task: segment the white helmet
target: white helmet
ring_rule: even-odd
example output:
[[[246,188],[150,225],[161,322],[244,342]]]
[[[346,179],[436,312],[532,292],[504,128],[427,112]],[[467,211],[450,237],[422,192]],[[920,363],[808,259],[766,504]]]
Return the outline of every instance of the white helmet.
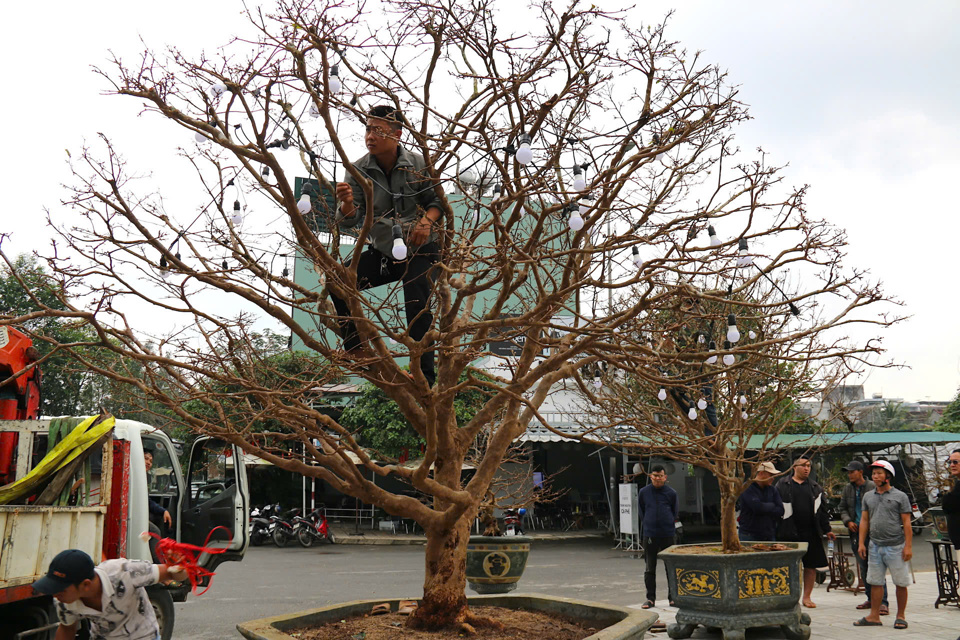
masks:
[[[879,460],[872,463],[870,467],[878,467],[882,468],[886,470],[890,473],[891,477],[895,477],[895,471],[893,465],[889,462],[885,460]]]

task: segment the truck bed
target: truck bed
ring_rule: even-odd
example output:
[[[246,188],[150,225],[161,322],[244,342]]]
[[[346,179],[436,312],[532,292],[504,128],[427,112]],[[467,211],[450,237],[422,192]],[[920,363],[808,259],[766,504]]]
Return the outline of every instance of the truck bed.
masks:
[[[85,551],[97,562],[101,559],[106,510],[106,506],[67,507],[8,505],[0,507],[0,590],[32,583],[45,573],[53,556],[65,549],[76,548]]]

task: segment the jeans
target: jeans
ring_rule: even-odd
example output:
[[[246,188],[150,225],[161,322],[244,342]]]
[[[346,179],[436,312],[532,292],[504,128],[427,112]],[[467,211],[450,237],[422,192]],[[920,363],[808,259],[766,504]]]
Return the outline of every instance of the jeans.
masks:
[[[867,582],[868,568],[868,558],[861,558],[859,552],[859,534],[851,534],[851,543],[859,567],[860,573],[866,587],[866,597],[869,602],[872,598],[872,592],[871,585]],[[883,586],[883,596],[881,604],[889,606],[886,580],[884,575]],[[870,546],[870,540],[868,535],[865,542],[868,550]]]
[[[403,283],[405,310],[410,338],[420,341],[433,324],[433,317],[428,303],[433,292],[434,266],[439,259],[439,249],[435,243],[428,243],[415,249],[406,261],[397,261],[370,247],[362,253],[357,268],[358,289],[363,290],[399,281]],[[355,351],[361,347],[359,336],[346,302],[331,292],[330,296],[338,315],[345,351]],[[420,357],[420,369],[432,387],[435,380],[434,350],[427,350]]]
[[[909,562],[904,560],[902,555],[905,544],[886,546],[879,546],[872,542],[869,546],[869,555],[868,581],[872,584],[878,584],[881,580],[885,580],[885,574],[888,569],[895,585],[899,587],[907,587],[913,582]]]
[[[768,536],[757,536],[749,532],[741,530],[738,535],[740,542],[768,542],[776,540],[775,536],[770,537]]]
[[[644,539],[644,556],[645,566],[644,579],[646,591],[646,599],[652,602],[656,602],[656,566],[658,553],[664,549],[675,544],[675,537],[653,537]],[[668,594],[668,600],[673,599],[672,595]]]

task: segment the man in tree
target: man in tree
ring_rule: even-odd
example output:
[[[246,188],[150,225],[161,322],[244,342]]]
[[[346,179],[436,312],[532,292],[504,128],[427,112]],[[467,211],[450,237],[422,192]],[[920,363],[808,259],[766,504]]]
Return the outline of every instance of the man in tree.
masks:
[[[815,582],[817,568],[828,566],[828,561],[822,543],[822,536],[826,535],[831,539],[836,538],[830,529],[829,518],[823,501],[824,493],[822,487],[814,481],[809,479],[812,466],[810,457],[800,457],[794,461],[792,476],[784,478],[776,485],[784,504],[784,514],[778,533],[778,540],[806,542],[809,548],[802,559],[803,571],[803,590],[802,603],[804,607],[815,608],[816,604],[810,599]]]
[[[357,271],[359,290],[399,281],[403,282],[406,315],[410,337],[420,341],[431,326],[433,318],[428,305],[434,280],[433,267],[440,257],[434,228],[443,215],[433,182],[427,178],[423,156],[406,149],[400,144],[403,116],[399,109],[381,104],[368,111],[365,140],[368,153],[352,165],[373,184],[373,225],[369,232],[370,247],[361,255]],[[337,184],[336,195],[340,203],[337,219],[341,226],[352,227],[364,224],[367,203],[362,186],[349,173],[345,181]],[[331,292],[331,298],[340,317],[341,333],[347,352],[361,351],[361,343],[346,302]],[[420,368],[431,387],[435,379],[434,352],[426,350],[421,357]],[[409,245],[410,256],[403,237]]]
[[[907,603],[907,588],[912,579],[909,562],[912,557],[912,510],[910,502],[905,493],[891,486],[891,482],[895,475],[894,467],[886,460],[877,460],[872,465],[872,478],[876,486],[875,490],[865,493],[863,500],[863,511],[859,527],[859,556],[868,559],[867,583],[872,585],[871,613],[854,623],[855,626],[880,626],[879,613],[882,591],[879,585],[885,583],[885,576],[888,568],[896,588],[897,612],[894,629],[906,629],[905,611]],[[870,539],[868,548],[867,541],[868,534]]]
[[[854,460],[843,468],[848,474],[849,484],[844,487],[840,503],[841,519],[850,532],[852,549],[857,550],[859,546],[859,524],[862,513],[862,500],[866,492],[876,489],[873,482],[864,478],[864,466],[860,461]],[[856,607],[860,610],[871,609],[872,587],[866,580],[868,569],[867,559],[856,556],[859,567],[859,574],[865,585],[867,600]],[[879,611],[880,615],[889,615],[887,586],[884,580],[882,604]],[[867,543],[869,547],[869,531],[867,537]]]
[[[658,553],[675,543],[675,533],[679,512],[679,501],[677,492],[666,485],[667,475],[662,465],[655,465],[651,467],[649,476],[651,483],[641,489],[638,495],[638,504],[642,526],[644,548],[646,600],[641,607],[647,609],[655,606],[656,596],[656,566]],[[668,593],[669,604],[673,605],[672,597]]]
[[[759,467],[755,481],[740,496],[741,507],[740,516],[739,538],[742,542],[753,541],[775,541],[777,526],[784,513],[783,502],[778,490],[772,486],[774,477],[780,473],[772,462],[762,462]]]

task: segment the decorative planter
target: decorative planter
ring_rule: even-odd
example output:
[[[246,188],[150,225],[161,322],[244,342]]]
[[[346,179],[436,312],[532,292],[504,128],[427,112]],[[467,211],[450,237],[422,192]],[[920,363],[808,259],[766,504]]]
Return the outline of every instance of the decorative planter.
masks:
[[[941,507],[931,507],[928,511],[933,520],[934,527],[934,531],[938,539],[948,542],[950,542],[949,532],[948,532],[946,515]]]
[[[675,545],[659,553],[659,557],[664,560],[670,591],[678,608],[676,623],[668,626],[668,635],[672,638],[689,638],[698,624],[721,629],[725,640],[744,640],[746,628],[779,625],[789,640],[807,640],[810,636],[810,617],[800,611],[799,602],[802,592],[802,577],[801,558],[807,550],[807,543],[782,543],[792,548],[782,551],[749,552],[736,554],[694,554],[677,552],[680,548],[708,546],[704,545]]]
[[[480,594],[502,594],[514,590],[525,568],[529,554],[531,537],[523,536],[471,536],[468,543],[466,558],[466,573],[467,581],[471,589]]]
[[[497,595],[468,597],[468,603],[473,606],[495,606],[513,609],[559,614],[593,623],[606,627],[584,640],[640,640],[657,619],[657,613],[633,610],[603,604],[537,594],[520,595]],[[369,613],[373,606],[382,602],[389,602],[392,612],[397,610],[400,599],[387,600],[377,599],[350,602],[292,614],[261,619],[238,624],[237,629],[246,640],[290,640],[295,637],[289,633],[298,628],[341,620],[347,617]]]

